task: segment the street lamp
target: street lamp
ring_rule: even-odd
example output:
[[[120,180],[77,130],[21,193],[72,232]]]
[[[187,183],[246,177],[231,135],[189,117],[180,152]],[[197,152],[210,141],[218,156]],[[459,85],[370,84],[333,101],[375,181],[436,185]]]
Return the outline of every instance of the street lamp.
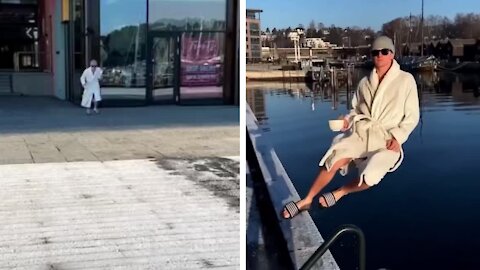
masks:
[[[349,33],[349,27],[348,27],[344,29],[345,34],[346,32],[347,37],[344,37],[348,39],[348,47],[351,47],[351,41]]]

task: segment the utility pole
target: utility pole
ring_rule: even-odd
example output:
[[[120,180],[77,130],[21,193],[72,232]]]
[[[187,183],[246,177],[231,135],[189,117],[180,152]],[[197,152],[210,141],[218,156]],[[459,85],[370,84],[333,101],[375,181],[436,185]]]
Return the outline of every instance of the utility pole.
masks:
[[[423,51],[424,53],[424,34],[423,30],[424,24],[424,0],[422,0],[422,6],[421,23],[421,56],[425,55],[424,54]]]
[[[410,54],[411,48],[411,38],[412,28],[411,23],[412,17],[410,12],[409,21],[409,27],[407,39],[407,43],[409,51],[409,55]]]
[[[398,54],[399,55],[401,56],[401,49],[397,44],[397,40],[396,31],[394,31],[393,42],[395,50]],[[400,48],[400,50],[398,49],[396,48]]]

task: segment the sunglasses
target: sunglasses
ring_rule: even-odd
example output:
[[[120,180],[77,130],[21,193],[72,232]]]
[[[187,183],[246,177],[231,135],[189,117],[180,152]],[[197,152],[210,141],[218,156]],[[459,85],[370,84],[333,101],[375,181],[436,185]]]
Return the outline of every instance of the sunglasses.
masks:
[[[371,51],[371,55],[375,57],[380,55],[380,51],[382,55],[388,55],[391,50],[387,49],[382,49],[380,50],[375,50]]]

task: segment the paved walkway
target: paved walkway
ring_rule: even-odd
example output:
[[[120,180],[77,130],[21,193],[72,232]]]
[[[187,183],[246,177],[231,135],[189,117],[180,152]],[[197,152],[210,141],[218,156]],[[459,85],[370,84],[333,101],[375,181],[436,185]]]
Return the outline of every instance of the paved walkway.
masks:
[[[240,240],[239,223],[239,143],[238,107],[194,107],[160,106],[129,108],[105,108],[100,115],[86,116],[83,110],[69,103],[47,98],[0,97],[0,165],[0,178],[3,184],[0,193],[0,269],[7,269],[234,269],[239,269]]]
[[[190,107],[170,106],[158,106],[123,108],[103,108],[100,115],[87,116],[82,109],[69,103],[50,98],[0,97],[0,164],[6,164],[83,161],[97,161],[170,157],[239,156],[239,123],[238,106],[194,106]]]
[[[0,213],[0,268],[23,269],[198,269],[206,268],[239,269],[240,240],[239,235],[238,161],[226,159],[205,159],[196,161],[174,160],[151,161],[147,160],[0,165],[0,178],[2,182]]]

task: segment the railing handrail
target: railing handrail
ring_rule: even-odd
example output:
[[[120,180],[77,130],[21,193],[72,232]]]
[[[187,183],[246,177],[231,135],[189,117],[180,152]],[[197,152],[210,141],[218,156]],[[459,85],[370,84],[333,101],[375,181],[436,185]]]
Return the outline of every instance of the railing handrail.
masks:
[[[339,227],[333,236],[322,244],[314,253],[304,264],[299,270],[307,270],[312,268],[315,264],[323,255],[328,249],[341,235],[349,232],[357,235],[359,239],[359,270],[365,270],[366,265],[365,246],[365,238],[363,233],[361,229],[354,225],[350,224],[346,224]]]

